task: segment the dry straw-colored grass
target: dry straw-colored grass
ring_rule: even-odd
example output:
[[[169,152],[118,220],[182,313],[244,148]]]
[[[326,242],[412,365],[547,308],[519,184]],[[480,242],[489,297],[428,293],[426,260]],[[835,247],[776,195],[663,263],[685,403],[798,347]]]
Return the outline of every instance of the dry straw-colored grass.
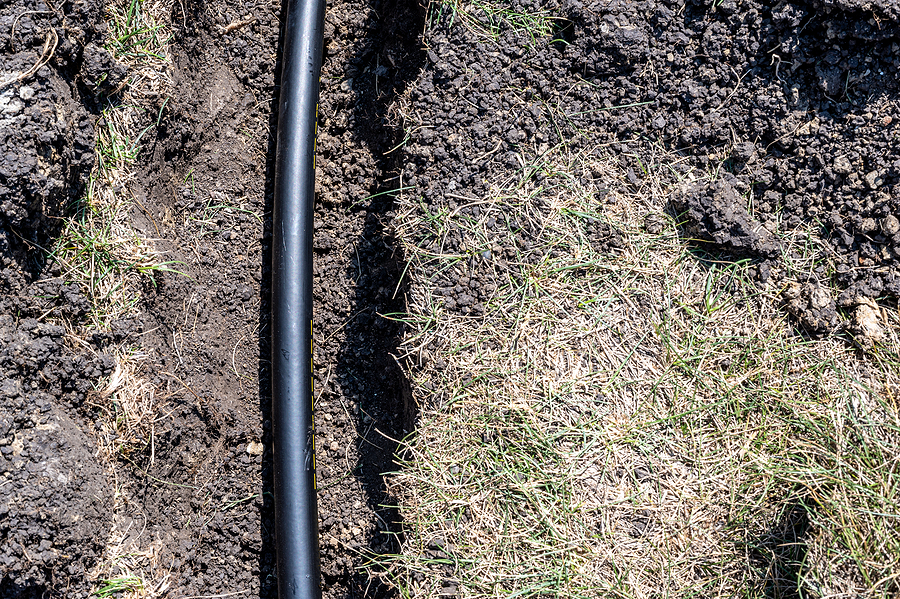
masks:
[[[162,545],[159,541],[147,542],[145,538],[145,528],[136,531],[137,522],[131,519],[127,525],[116,523],[110,532],[105,558],[91,574],[91,578],[97,582],[91,596],[100,599],[115,597],[122,599],[155,599],[170,596],[171,574],[160,558]]]
[[[119,0],[107,6],[108,34],[106,46],[114,58],[128,68],[128,75],[117,91],[104,100],[105,107],[96,126],[96,164],[89,178],[85,199],[80,202],[51,252],[61,266],[66,279],[80,284],[92,305],[91,315],[96,327],[105,328],[113,321],[132,312],[140,297],[141,278],[154,271],[170,269],[171,265],[153,246],[153,242],[135,232],[131,226],[129,212],[137,201],[131,189],[135,179],[135,164],[145,139],[162,116],[171,84],[166,18],[172,3]]]
[[[155,430],[158,419],[158,400],[154,386],[143,377],[140,369],[145,356],[138,353],[121,351],[117,357],[115,370],[103,389],[91,397],[90,404],[99,409],[104,416],[97,420],[95,432],[99,442],[101,455],[107,460],[115,460],[118,455],[127,459],[150,449],[149,465],[155,460]]]
[[[135,180],[135,165],[142,146],[162,116],[171,82],[166,25],[172,3],[117,0],[107,6],[108,35],[105,48],[128,69],[128,76],[119,88],[103,99],[104,107],[96,126],[96,163],[88,181],[87,192],[57,240],[52,253],[67,281],[78,283],[91,303],[90,322],[86,328],[108,330],[114,320],[135,313],[144,275],[171,267],[150,241],[131,228],[130,212],[136,201],[131,188]],[[115,349],[116,367],[110,379],[88,398],[99,413],[94,423],[99,454],[108,466],[110,478],[115,482],[119,459],[151,465],[155,457],[155,426],[160,417],[155,389],[141,374],[142,355],[123,347]],[[143,530],[136,532],[133,523],[121,526],[117,523],[110,532],[103,560],[89,577],[95,582],[92,596],[142,599],[169,596],[169,575],[159,562],[160,544],[146,539]],[[128,504],[128,499],[116,485],[116,512]]]
[[[378,562],[406,597],[652,597],[727,596],[888,597],[900,591],[900,507],[898,503],[900,436],[898,313],[883,309],[887,338],[864,356],[839,337],[812,342],[798,334],[779,307],[778,289],[760,287],[748,274],[749,263],[717,259],[689,246],[665,206],[671,191],[657,174],[678,157],[658,156],[637,186],[627,181],[621,166],[601,149],[574,156],[559,147],[527,162],[516,176],[497,183],[487,197],[477,198],[478,216],[462,208],[431,211],[411,196],[401,197],[397,231],[409,261],[411,330],[404,347],[421,416],[417,430],[404,444],[402,468],[388,478],[407,526],[401,553]],[[469,276],[474,263],[495,285],[481,316],[450,311],[434,290],[438,273]],[[788,280],[827,260],[809,235],[781,232],[794,256],[781,266]],[[614,225],[623,233],[622,249],[598,252],[589,239],[597,221]],[[524,250],[508,224],[528,223],[539,241]],[[452,230],[464,239],[464,253],[445,251],[444,241]],[[542,171],[547,177],[539,186],[531,175]],[[685,179],[711,176],[693,171]]]

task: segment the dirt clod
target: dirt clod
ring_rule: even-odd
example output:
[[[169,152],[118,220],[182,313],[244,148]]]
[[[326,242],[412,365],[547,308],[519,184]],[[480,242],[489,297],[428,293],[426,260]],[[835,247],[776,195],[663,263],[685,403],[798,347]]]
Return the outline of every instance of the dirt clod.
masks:
[[[803,283],[789,281],[782,293],[785,309],[796,318],[803,329],[808,333],[815,336],[823,336],[835,330],[840,321],[836,308],[836,304],[828,288],[822,285],[817,281],[810,281]]]
[[[694,240],[714,251],[724,251],[740,257],[767,258],[776,258],[781,250],[779,242],[761,223],[750,216],[746,208],[746,199],[741,197],[731,184],[724,180],[718,180],[711,183],[697,183],[687,186],[680,195],[672,199],[672,206],[684,222],[685,232]]]
[[[866,299],[861,301],[859,305],[853,310],[850,326],[850,331],[854,338],[860,346],[866,349],[870,349],[883,340],[885,333],[880,312],[880,308],[871,300]]]

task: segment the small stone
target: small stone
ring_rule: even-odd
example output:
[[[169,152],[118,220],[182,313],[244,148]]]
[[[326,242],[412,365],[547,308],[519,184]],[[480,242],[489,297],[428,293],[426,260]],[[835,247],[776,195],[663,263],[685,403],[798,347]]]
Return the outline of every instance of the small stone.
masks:
[[[339,451],[340,447],[337,441],[332,441],[329,446],[329,448],[332,452],[336,452]]]
[[[834,303],[828,290],[828,289],[823,286],[816,285],[809,288],[809,298],[808,303],[809,307],[815,310],[822,310]]]
[[[846,156],[840,156],[835,159],[832,167],[835,173],[846,176],[852,171],[852,166]]]
[[[252,441],[247,444],[247,448],[246,450],[249,455],[258,456],[263,454],[264,448],[263,443],[259,442]]]
[[[33,98],[36,92],[32,87],[26,85],[21,87],[18,91],[19,96],[22,100],[27,101]]]
[[[643,467],[637,467],[634,471],[634,476],[639,483],[648,482],[652,480],[652,476],[649,470]]]
[[[0,113],[9,117],[15,116],[22,112],[24,106],[21,102],[14,98],[10,99],[4,99],[0,100]]]
[[[868,234],[874,232],[876,229],[876,224],[874,219],[870,218],[866,218],[861,221],[860,227],[860,232],[864,234]]]
[[[888,236],[892,236],[900,232],[900,221],[895,215],[889,215],[881,220],[880,226],[883,233]]]
[[[879,310],[872,300],[866,299],[855,308],[852,316],[851,329],[856,339],[863,347],[870,348],[884,339],[884,331],[880,319]]]
[[[866,183],[870,189],[876,189],[883,183],[883,179],[878,171],[873,171],[865,175],[865,179]]]
[[[787,300],[794,300],[799,298],[802,290],[802,286],[798,282],[794,281],[788,281],[784,288],[782,292],[782,296]]]
[[[650,235],[659,235],[665,228],[667,223],[665,218],[660,215],[653,213],[648,213],[644,219],[644,228]]]

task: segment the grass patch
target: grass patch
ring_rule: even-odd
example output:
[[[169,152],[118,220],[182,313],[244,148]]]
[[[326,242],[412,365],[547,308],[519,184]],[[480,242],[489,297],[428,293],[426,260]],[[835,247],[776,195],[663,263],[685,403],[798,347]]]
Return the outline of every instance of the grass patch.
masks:
[[[107,330],[112,321],[131,312],[139,300],[142,277],[157,271],[173,270],[174,265],[164,259],[154,248],[152,242],[138,235],[130,226],[130,213],[136,201],[129,189],[135,177],[134,167],[145,137],[161,120],[167,101],[165,94],[171,84],[169,73],[168,38],[164,26],[165,4],[130,0],[109,4],[107,17],[110,31],[106,45],[113,57],[128,67],[129,77],[117,92],[104,100],[106,105],[96,126],[96,164],[90,176],[85,198],[80,201],[51,252],[62,268],[64,278],[79,284],[91,302],[91,318],[95,327]],[[155,103],[159,109],[149,111],[144,107]]]
[[[90,177],[86,197],[78,205],[75,213],[67,222],[63,233],[56,241],[52,254],[63,268],[63,275],[67,280],[79,283],[91,302],[91,316],[94,326],[105,329],[112,321],[129,313],[139,300],[141,277],[157,271],[172,270],[175,265],[162,259],[149,240],[143,238],[131,228],[129,214],[134,201],[128,190],[134,176],[132,168],[140,147],[139,142],[129,133],[135,130],[136,110],[108,107],[98,123],[96,149],[97,163]]]
[[[95,162],[84,197],[76,206],[51,250],[51,257],[60,265],[64,280],[79,284],[90,303],[89,323],[68,323],[86,329],[110,331],[113,321],[135,313],[142,287],[154,273],[178,268],[154,248],[154,244],[131,228],[132,209],[141,209],[156,227],[153,217],[136,199],[131,190],[140,151],[163,117],[171,84],[166,19],[171,7],[165,3],[136,0],[116,0],[107,5],[108,33],[106,47],[113,57],[127,67],[128,78],[101,101],[104,107],[96,125]],[[139,374],[143,356],[123,348],[112,348],[117,363],[112,377],[88,395],[88,402],[99,412],[94,422],[99,454],[105,460],[114,481],[119,460],[151,465],[155,457],[155,424],[159,418],[155,388]],[[103,561],[88,577],[95,582],[91,597],[151,598],[168,596],[170,574],[159,562],[159,543],[143,539],[144,531],[116,522],[109,534]],[[116,482],[116,513],[129,502]]]
[[[539,10],[526,9],[507,1],[495,2],[479,0],[472,2],[461,2],[457,0],[429,2],[427,19],[428,29],[441,20],[447,18],[451,27],[458,20],[476,34],[493,39],[498,39],[503,32],[510,31],[533,44],[549,38],[556,30],[555,23],[559,20],[551,11],[543,9]]]
[[[155,599],[169,596],[171,575],[161,564],[159,559],[160,549],[159,543],[152,543],[140,550],[136,550],[144,531],[134,531],[129,526],[121,530],[114,525],[107,548],[108,559],[99,565],[91,577],[98,581],[89,597],[97,599],[117,598],[122,599]]]
[[[171,36],[166,25],[167,15],[171,14],[172,2],[163,0],[117,0],[107,5],[107,22],[109,27],[106,48],[115,59],[128,66],[130,75],[125,88],[125,94],[129,99],[161,97],[172,83],[169,71],[171,60],[168,48]]]
[[[865,356],[838,337],[809,342],[795,331],[779,307],[778,290],[762,287],[750,277],[750,262],[730,262],[694,252],[664,210],[671,191],[654,173],[664,168],[666,156],[647,168],[638,190],[601,150],[571,156],[561,147],[527,161],[516,176],[496,183],[489,194],[447,208],[429,207],[406,194],[399,199],[398,236],[409,259],[411,331],[403,346],[422,417],[415,434],[403,443],[401,468],[388,479],[407,526],[402,551],[377,563],[405,597],[664,597],[725,596],[757,597],[896,596],[900,569],[900,365],[897,314],[884,312],[888,336]],[[448,281],[477,280],[487,294],[477,309],[461,308],[439,291]],[[819,253],[795,252],[785,271],[791,276],[818,265]],[[799,230],[785,244],[794,250],[805,243]]]
[[[157,420],[157,400],[154,387],[140,375],[141,365],[146,356],[134,351],[118,351],[115,370],[104,386],[89,398],[89,403],[103,412],[104,417],[97,420],[95,432],[99,442],[101,454],[109,461],[119,457],[132,461],[144,461],[138,455],[149,452],[148,465],[152,465],[155,457],[155,424]]]

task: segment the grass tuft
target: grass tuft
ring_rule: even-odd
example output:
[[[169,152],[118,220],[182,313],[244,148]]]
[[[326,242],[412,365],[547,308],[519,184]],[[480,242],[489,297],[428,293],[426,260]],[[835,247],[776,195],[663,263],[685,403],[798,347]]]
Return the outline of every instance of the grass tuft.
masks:
[[[557,29],[554,25],[560,19],[548,10],[523,9],[508,2],[493,2],[482,0],[476,0],[472,2],[461,2],[457,0],[449,0],[440,2],[429,2],[427,22],[430,26],[444,18],[449,18],[451,26],[458,20],[473,32],[481,36],[496,39],[504,32],[511,32],[532,44],[548,39]]]
[[[92,574],[92,578],[98,581],[90,597],[98,599],[105,599],[115,597],[121,599],[159,599],[169,596],[171,574],[160,563],[160,543],[151,543],[143,549],[137,549],[144,531],[133,531],[129,525],[121,530],[114,525],[106,551],[107,557]]]
[[[114,58],[128,67],[129,77],[125,89],[126,103],[133,103],[137,99],[145,99],[164,96],[166,91],[171,85],[169,44],[171,37],[166,25],[168,16],[171,12],[172,2],[164,0],[117,0],[107,5],[107,21],[109,29],[106,48]]]
[[[154,387],[140,375],[140,368],[145,356],[135,352],[121,351],[117,357],[115,370],[103,388],[94,394],[90,401],[93,406],[101,410],[103,417],[97,419],[97,434],[102,455],[109,460],[119,457],[134,462],[140,454],[148,453],[150,466],[155,458],[155,424],[157,420],[157,400]]]

